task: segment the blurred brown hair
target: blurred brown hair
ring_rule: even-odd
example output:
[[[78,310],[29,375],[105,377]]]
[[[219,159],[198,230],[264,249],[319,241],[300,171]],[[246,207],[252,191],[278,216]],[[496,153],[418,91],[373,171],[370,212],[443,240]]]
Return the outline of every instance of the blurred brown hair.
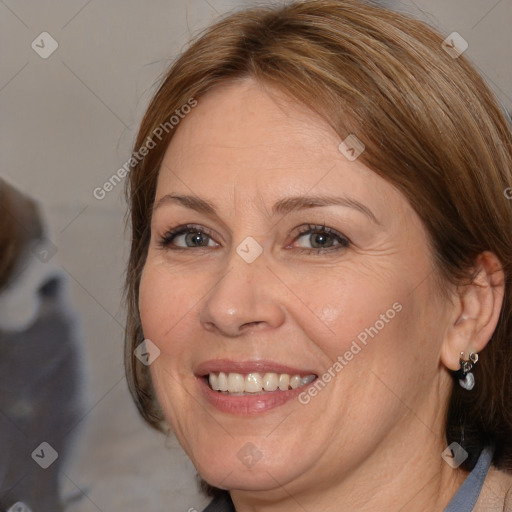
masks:
[[[471,470],[484,444],[495,444],[494,464],[501,469],[512,470],[512,292],[512,202],[504,197],[504,189],[512,185],[512,145],[510,129],[487,85],[464,56],[454,59],[441,46],[444,37],[422,22],[355,0],[310,0],[279,7],[256,8],[228,16],[201,34],[170,68],[152,100],[143,119],[134,149],[138,150],[158,126],[192,97],[199,101],[202,95],[226,82],[248,76],[286,91],[288,95],[321,115],[334,128],[342,141],[353,132],[367,146],[359,159],[402,192],[423,221],[429,233],[440,284],[472,282],[476,255],[488,250],[496,254],[502,263],[506,278],[506,290],[499,323],[474,372],[477,384],[470,393],[455,384],[447,413],[446,440],[460,442],[464,428],[464,448],[470,453],[462,468]],[[175,130],[171,130],[130,173],[126,193],[130,208],[132,237],[125,291],[128,309],[126,337],[126,369],[130,390],[142,416],[153,427],[164,430],[164,417],[155,399],[148,368],[137,362],[132,351],[144,339],[138,309],[138,288],[150,238],[150,217],[160,163]]]
[[[9,285],[12,280],[21,255],[28,249],[28,244],[35,239],[40,239],[43,235],[43,228],[37,205],[34,201],[24,195],[0,177],[0,290]]]

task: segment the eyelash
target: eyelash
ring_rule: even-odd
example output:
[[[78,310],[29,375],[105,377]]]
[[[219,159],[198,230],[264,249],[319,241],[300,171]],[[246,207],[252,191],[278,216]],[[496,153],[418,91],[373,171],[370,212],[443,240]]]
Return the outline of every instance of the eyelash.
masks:
[[[299,230],[294,240],[307,234],[324,233],[333,237],[339,244],[335,246],[326,248],[296,248],[300,253],[321,255],[330,252],[340,251],[348,248],[351,244],[350,240],[335,230],[324,225],[316,225],[308,224]]]
[[[325,248],[295,248],[300,253],[305,253],[310,254],[314,253],[318,255],[346,249],[351,245],[351,241],[346,237],[335,230],[324,225],[318,225],[306,224],[295,236],[294,241],[298,238],[307,234],[324,233],[335,238],[338,243],[336,246]],[[213,240],[213,234],[207,229],[201,226],[192,224],[179,226],[165,233],[158,242],[158,246],[162,249],[175,250],[187,250],[194,249],[194,247],[171,247],[171,244],[175,238],[181,235],[191,233],[199,233],[204,234]],[[199,246],[196,248],[207,248]]]
[[[159,247],[163,249],[178,250],[188,250],[192,248],[174,247],[169,247],[174,239],[175,238],[183,234],[194,233],[199,233],[208,235],[211,239],[213,237],[212,233],[208,230],[198,225],[192,224],[188,224],[183,226],[179,226],[165,233],[158,242]]]

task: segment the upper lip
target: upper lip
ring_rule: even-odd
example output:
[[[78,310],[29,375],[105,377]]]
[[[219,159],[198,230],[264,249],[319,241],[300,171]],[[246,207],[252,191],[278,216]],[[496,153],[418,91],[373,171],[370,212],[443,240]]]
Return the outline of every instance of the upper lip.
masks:
[[[249,374],[250,373],[281,373],[304,376],[311,375],[317,375],[314,371],[306,369],[293,368],[289,366],[271,361],[263,360],[252,360],[238,361],[223,359],[217,359],[204,362],[198,365],[195,372],[196,376],[203,377],[210,373],[219,373],[217,372]]]

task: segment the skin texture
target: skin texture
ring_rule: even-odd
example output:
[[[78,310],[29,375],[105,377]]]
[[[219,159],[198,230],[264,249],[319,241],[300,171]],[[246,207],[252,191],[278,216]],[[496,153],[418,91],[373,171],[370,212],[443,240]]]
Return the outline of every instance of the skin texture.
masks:
[[[443,510],[467,474],[450,468],[439,455],[445,449],[444,414],[453,381],[448,369],[457,370],[460,351],[481,351],[496,326],[503,290],[502,276],[492,253],[481,256],[480,287],[450,288],[450,299],[443,298],[435,284],[433,262],[424,225],[401,193],[358,160],[351,162],[337,149],[341,141],[322,119],[276,90],[247,79],[210,91],[181,123],[166,152],[158,181],[155,204],[166,194],[195,195],[216,205],[217,217],[168,201],[153,210],[151,242],[141,282],[139,305],[144,333],[162,352],[150,368],[156,391],[170,426],[202,477],[213,485],[230,490],[237,511],[352,511]],[[403,307],[306,406],[295,400],[260,414],[245,416],[218,411],[203,398],[194,372],[199,364],[213,359],[268,360],[322,374],[349,349],[352,341],[397,302]],[[377,222],[353,207],[323,206],[272,215],[272,205],[285,197],[311,195],[340,195],[360,202],[373,212]],[[182,235],[165,249],[158,242],[171,229],[190,222],[207,230],[206,247],[188,247]],[[352,242],[346,248],[334,237],[327,240],[332,249],[314,249],[314,236],[297,232],[306,224],[331,227]],[[236,253],[237,246],[250,235],[263,247],[263,253],[250,265]],[[262,458],[248,468],[237,454],[250,441]]]

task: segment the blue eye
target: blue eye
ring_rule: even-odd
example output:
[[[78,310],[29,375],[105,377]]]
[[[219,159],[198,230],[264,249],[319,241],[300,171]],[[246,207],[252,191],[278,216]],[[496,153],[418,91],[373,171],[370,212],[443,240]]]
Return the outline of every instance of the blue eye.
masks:
[[[348,248],[351,242],[345,237],[333,229],[322,226],[309,225],[300,232],[296,240],[304,239],[304,241],[299,244],[299,247],[309,252],[316,252],[324,250],[338,250]]]
[[[172,244],[176,248],[180,249],[187,248],[210,247],[214,247],[218,245],[213,240],[210,235],[206,233],[204,229],[197,226],[190,225],[188,226],[182,226],[168,232],[163,236],[159,242],[159,245],[164,248],[169,248]]]
[[[341,234],[334,230],[325,226],[307,224],[299,233],[295,240],[298,251],[317,254],[346,249],[350,246],[351,242]],[[205,228],[197,225],[184,225],[169,231],[160,239],[158,243],[161,248],[176,250],[183,250],[196,248],[213,247],[219,246]]]

